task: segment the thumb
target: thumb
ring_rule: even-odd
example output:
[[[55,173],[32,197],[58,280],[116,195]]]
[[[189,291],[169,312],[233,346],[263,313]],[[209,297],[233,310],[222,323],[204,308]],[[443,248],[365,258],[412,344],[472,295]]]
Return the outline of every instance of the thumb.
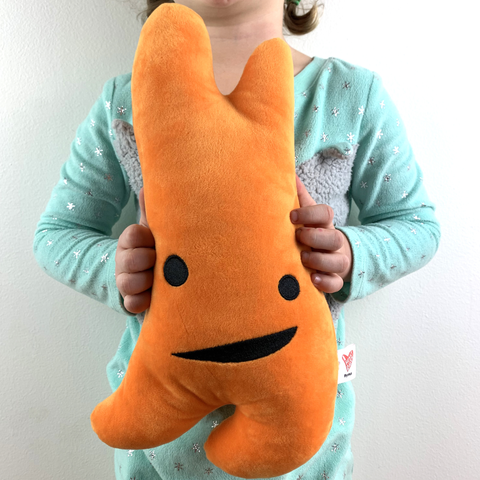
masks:
[[[139,222],[139,224],[149,228],[148,222],[147,220],[145,208],[144,191],[144,187],[142,187],[139,192],[139,204],[141,212],[141,216]]]
[[[297,174],[296,175],[296,183],[298,196],[300,207],[310,206],[312,205],[316,205],[316,203],[312,197],[310,195],[300,179],[299,178]]]

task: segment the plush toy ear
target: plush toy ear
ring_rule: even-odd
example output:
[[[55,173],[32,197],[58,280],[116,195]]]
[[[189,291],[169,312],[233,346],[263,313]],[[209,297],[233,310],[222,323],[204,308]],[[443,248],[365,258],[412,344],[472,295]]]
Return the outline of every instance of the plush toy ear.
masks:
[[[239,83],[232,93],[224,97],[215,86],[209,36],[201,17],[187,6],[165,3],[156,8],[142,29],[132,72],[132,114],[145,191],[145,209],[155,242],[156,260],[150,305],[127,370],[118,389],[96,407],[91,416],[92,427],[102,441],[117,449],[152,449],[177,439],[216,409],[229,404],[236,406],[235,413],[210,432],[205,430],[204,449],[209,461],[231,475],[244,478],[268,478],[285,474],[306,463],[318,451],[330,431],[334,414],[338,373],[337,346],[333,322],[325,297],[311,282],[310,271],[301,264],[300,250],[310,250],[297,242],[289,211],[299,206],[295,179],[293,64],[289,47],[283,39],[273,38],[257,46],[247,63]]]

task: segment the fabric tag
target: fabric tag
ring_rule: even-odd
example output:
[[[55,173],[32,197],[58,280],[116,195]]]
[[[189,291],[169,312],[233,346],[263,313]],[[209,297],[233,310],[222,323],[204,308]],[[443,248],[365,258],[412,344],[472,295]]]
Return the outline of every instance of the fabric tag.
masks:
[[[338,371],[338,384],[340,384],[351,380],[356,377],[356,359],[355,346],[356,345],[352,344],[342,349],[338,350],[337,349],[339,366]]]

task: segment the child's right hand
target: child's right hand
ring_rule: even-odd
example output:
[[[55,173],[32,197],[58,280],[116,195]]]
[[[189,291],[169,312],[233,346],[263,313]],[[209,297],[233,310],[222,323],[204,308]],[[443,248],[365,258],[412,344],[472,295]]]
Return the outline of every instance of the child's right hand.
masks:
[[[141,213],[139,224],[133,224],[128,226],[119,237],[115,259],[115,271],[116,285],[124,300],[124,305],[127,310],[135,314],[143,312],[150,306],[151,298],[151,288],[153,284],[153,269],[156,260],[155,241],[146,219],[143,186],[139,193],[139,202]]]

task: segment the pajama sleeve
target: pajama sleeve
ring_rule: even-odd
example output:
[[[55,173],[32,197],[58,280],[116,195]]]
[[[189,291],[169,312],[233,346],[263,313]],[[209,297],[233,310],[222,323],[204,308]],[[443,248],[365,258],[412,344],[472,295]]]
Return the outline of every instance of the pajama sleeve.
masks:
[[[115,77],[105,83],[102,93],[76,131],[76,137],[71,144],[69,157],[61,167],[60,177],[53,189],[46,207],[37,224],[34,236],[33,251],[36,261],[48,275],[69,287],[127,316],[136,315],[125,309],[122,297],[116,285],[115,272],[115,257],[118,240],[111,238],[112,230],[129,198],[130,190],[128,179],[116,156],[112,143],[112,132],[110,128],[114,105]]]
[[[336,300],[344,303],[362,298],[423,267],[432,259],[438,249],[440,238],[440,225],[435,216],[435,205],[428,197],[421,168],[417,162],[398,111],[378,75],[372,72],[373,76],[366,106],[363,112],[358,139],[359,145],[353,167],[349,196],[354,200],[359,209],[359,226],[336,227],[347,236],[352,248],[353,262],[351,282],[345,282],[341,290],[332,295]]]

